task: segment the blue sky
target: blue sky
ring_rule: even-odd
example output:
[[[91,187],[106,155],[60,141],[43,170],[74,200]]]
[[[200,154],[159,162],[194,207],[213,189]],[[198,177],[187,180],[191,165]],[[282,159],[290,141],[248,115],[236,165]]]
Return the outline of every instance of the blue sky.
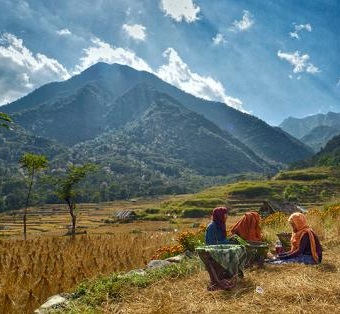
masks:
[[[149,71],[166,81],[186,91],[203,98],[221,101],[229,105],[257,116],[272,125],[277,125],[288,116],[301,117],[331,111],[340,112],[340,0],[260,0],[256,1],[228,0],[90,0],[26,0],[0,0],[0,104],[5,104],[48,82],[66,79],[98,61],[127,64],[137,69]]]

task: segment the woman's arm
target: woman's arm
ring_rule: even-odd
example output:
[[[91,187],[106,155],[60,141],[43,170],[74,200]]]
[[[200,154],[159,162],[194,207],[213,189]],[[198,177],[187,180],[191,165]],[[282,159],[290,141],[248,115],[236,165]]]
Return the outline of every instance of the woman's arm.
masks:
[[[300,241],[300,244],[299,249],[292,252],[283,253],[278,255],[278,259],[282,259],[282,260],[291,258],[296,257],[302,254],[306,251],[307,247],[311,245],[310,244],[308,233],[305,233],[302,237]]]

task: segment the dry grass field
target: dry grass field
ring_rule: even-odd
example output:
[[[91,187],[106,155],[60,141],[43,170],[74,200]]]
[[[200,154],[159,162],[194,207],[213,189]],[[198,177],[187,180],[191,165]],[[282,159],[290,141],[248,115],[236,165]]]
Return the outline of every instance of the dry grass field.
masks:
[[[0,231],[3,236],[0,240],[0,313],[31,313],[50,296],[57,293],[74,291],[77,285],[85,279],[94,278],[145,266],[157,249],[163,246],[175,244],[176,235],[183,230],[196,230],[191,228],[193,221],[205,225],[209,219],[175,219],[171,222],[167,221],[147,222],[139,221],[121,224],[104,223],[106,219],[110,219],[115,211],[126,209],[141,209],[151,207],[154,202],[145,200],[138,202],[124,202],[95,205],[83,204],[80,211],[79,222],[79,231],[87,231],[73,239],[65,235],[70,220],[65,207],[54,211],[52,206],[33,210],[36,215],[29,216],[28,241],[23,241],[21,222],[18,218],[14,222],[12,215],[1,215],[1,225],[9,227]],[[109,298],[98,306],[93,307],[76,302],[64,312],[71,313],[263,313],[340,313],[340,263],[338,257],[340,253],[340,208],[337,204],[325,213],[317,209],[309,211],[308,222],[319,235],[325,250],[323,264],[316,266],[288,265],[249,269],[245,273],[245,277],[233,290],[222,292],[208,292],[206,288],[208,281],[208,275],[201,264],[200,270],[184,277],[174,278],[163,278],[146,287],[130,289],[118,302]],[[289,231],[289,225],[278,216],[265,221],[264,230],[267,241],[273,243],[277,231]],[[232,225],[239,217],[229,217],[227,224]],[[255,292],[258,286],[263,289],[263,293]]]
[[[159,247],[173,244],[178,231],[189,228],[194,220],[179,221],[138,221],[131,223],[111,224],[104,221],[112,219],[115,212],[127,209],[140,210],[155,204],[155,200],[141,200],[136,202],[116,202],[101,204],[81,204],[78,219],[78,231],[87,233],[77,235],[74,240],[69,236],[65,236],[70,219],[65,206],[61,205],[51,205],[31,209],[28,221],[28,239],[25,243],[22,234],[22,221],[20,212],[15,212],[15,215],[7,214],[0,214],[0,236],[0,296],[0,313],[31,313],[50,296],[57,293],[70,291],[85,278],[91,278],[115,272],[127,271],[131,269],[144,267]]]
[[[163,280],[147,288],[143,292],[137,291],[127,296],[120,304],[108,303],[103,305],[101,309],[103,313],[129,313],[242,313],[319,313],[340,313],[340,216],[322,220],[317,210],[312,211],[308,216],[308,220],[313,229],[319,232],[324,250],[323,262],[319,265],[309,266],[296,264],[284,265],[266,265],[262,268],[254,268],[245,270],[245,278],[239,281],[236,287],[228,291],[220,291],[210,292],[206,289],[209,279],[208,273],[203,268],[198,273],[180,280]],[[273,238],[277,229],[284,230],[288,227],[284,222],[274,227],[273,225],[264,227],[265,234],[268,239]],[[340,207],[337,207],[338,216]]]
[[[340,313],[339,301],[340,297],[340,264],[339,260],[340,246],[330,250],[326,250],[324,262],[321,266],[288,265],[276,266],[266,266],[262,269],[246,270],[245,277],[233,290],[222,292],[210,292],[206,290],[208,279],[207,273],[203,270],[197,274],[182,280],[163,280],[141,292],[140,291],[128,296],[119,306],[109,303],[103,306],[103,312],[112,313],[115,308],[121,313],[256,313]],[[263,293],[256,292],[256,287],[263,288]]]
[[[319,234],[324,250],[323,262],[319,265],[311,266],[295,264],[281,265],[266,265],[262,268],[255,267],[246,269],[244,279],[240,280],[234,288],[228,291],[207,291],[209,277],[202,264],[197,271],[190,272],[185,276],[181,275],[164,277],[142,288],[134,284],[120,290],[120,298],[100,297],[100,303],[94,300],[99,297],[95,289],[102,284],[95,281],[87,286],[90,292],[85,296],[71,303],[68,308],[57,313],[132,313],[252,313],[340,313],[340,205],[334,205],[325,210],[311,209],[307,216],[310,226]],[[271,243],[275,238],[276,232],[289,228],[286,217],[275,215],[263,222],[263,228],[266,239]]]
[[[133,268],[143,267],[160,245],[168,243],[168,239],[165,233],[157,234],[155,231],[153,240],[147,233],[137,234],[121,233],[110,235],[81,235],[73,239],[69,237],[39,237],[27,241],[16,239],[1,240],[0,245],[0,309],[0,313],[30,313],[50,296],[59,292],[64,292],[68,291],[85,278],[91,278],[101,274],[106,275],[113,272],[126,271]]]
[[[112,225],[105,223],[105,220],[112,220],[116,212],[124,210],[133,210],[137,212],[144,209],[151,207],[168,198],[159,197],[151,199],[140,199],[136,201],[121,201],[92,204],[79,204],[77,223],[78,231],[85,230],[90,233],[105,233],[113,231]],[[27,226],[27,234],[34,236],[44,234],[50,234],[61,235],[66,233],[70,224],[70,217],[66,204],[50,204],[28,209]],[[22,237],[23,230],[22,221],[22,210],[0,213],[0,236],[4,237],[11,236]]]

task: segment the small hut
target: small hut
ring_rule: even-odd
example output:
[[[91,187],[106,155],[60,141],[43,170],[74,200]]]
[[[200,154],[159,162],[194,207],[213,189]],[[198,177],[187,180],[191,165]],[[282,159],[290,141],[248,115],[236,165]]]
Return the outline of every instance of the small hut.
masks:
[[[293,203],[287,202],[280,203],[275,201],[263,201],[263,203],[260,209],[260,215],[264,217],[277,212],[281,212],[289,215],[295,212],[307,213],[306,212],[307,210],[301,206]]]

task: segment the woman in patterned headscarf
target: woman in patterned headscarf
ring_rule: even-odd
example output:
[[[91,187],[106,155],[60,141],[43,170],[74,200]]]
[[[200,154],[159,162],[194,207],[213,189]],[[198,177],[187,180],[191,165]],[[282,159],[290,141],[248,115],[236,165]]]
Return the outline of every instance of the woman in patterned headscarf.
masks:
[[[231,229],[231,233],[239,236],[245,240],[248,241],[262,241],[262,238],[260,226],[260,215],[256,212],[248,212],[244,214],[244,215]]]
[[[229,208],[225,207],[216,207],[213,211],[212,216],[212,220],[207,227],[205,235],[205,239],[206,245],[223,244],[227,244],[228,242],[226,238],[226,221]]]
[[[290,251],[278,255],[276,263],[280,264],[283,263],[290,263],[294,262],[308,264],[316,264],[321,263],[322,259],[322,248],[318,236],[314,232],[307,224],[306,217],[301,213],[293,213],[288,219],[293,229],[291,240],[291,247]]]

